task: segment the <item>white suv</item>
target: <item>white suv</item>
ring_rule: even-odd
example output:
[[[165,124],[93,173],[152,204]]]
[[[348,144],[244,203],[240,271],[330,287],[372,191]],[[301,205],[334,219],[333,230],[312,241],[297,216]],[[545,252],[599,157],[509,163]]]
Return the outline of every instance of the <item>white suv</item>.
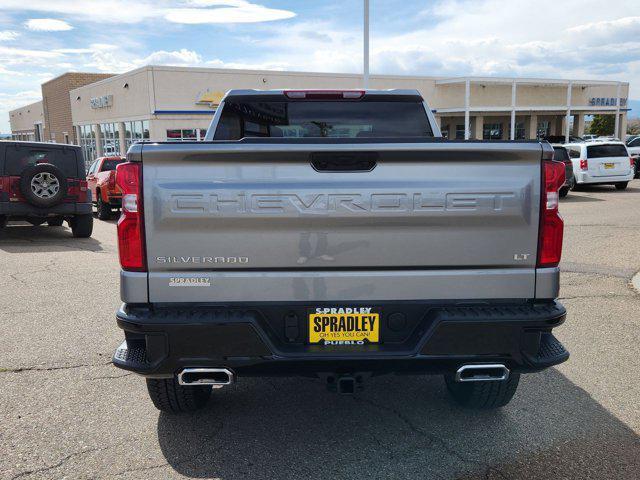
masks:
[[[621,190],[625,189],[627,185],[634,177],[633,161],[630,156],[624,143],[617,141],[604,142],[600,141],[565,144],[572,162],[576,184],[583,185],[610,184]]]

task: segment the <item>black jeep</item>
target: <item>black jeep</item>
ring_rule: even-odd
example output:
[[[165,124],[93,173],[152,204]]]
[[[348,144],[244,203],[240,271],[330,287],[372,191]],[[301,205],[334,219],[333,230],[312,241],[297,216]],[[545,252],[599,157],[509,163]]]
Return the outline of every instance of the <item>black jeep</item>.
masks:
[[[92,234],[93,222],[91,199],[88,192],[83,155],[80,147],[64,144],[6,141],[0,141],[0,228],[5,226],[9,220],[24,220],[36,226],[47,222],[49,226],[61,226],[63,221],[67,221],[75,237],[88,237]]]

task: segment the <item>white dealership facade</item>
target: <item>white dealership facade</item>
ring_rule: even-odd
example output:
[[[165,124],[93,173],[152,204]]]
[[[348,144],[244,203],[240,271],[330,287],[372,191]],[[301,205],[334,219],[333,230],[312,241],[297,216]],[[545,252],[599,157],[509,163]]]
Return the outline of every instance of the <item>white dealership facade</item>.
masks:
[[[124,153],[131,143],[139,140],[158,141],[200,140],[203,136],[223,93],[233,88],[278,89],[357,89],[362,87],[362,75],[353,74],[319,73],[152,66],[144,67],[105,79],[70,91],[71,115],[77,138],[84,149],[88,159],[107,154]],[[419,90],[432,108],[444,134],[449,138],[468,139],[529,139],[553,135],[566,137],[584,134],[584,119],[586,115],[599,114],[615,115],[615,135],[622,138],[626,130],[629,83],[614,81],[478,77],[436,77],[372,75],[369,82],[370,88],[414,88]]]

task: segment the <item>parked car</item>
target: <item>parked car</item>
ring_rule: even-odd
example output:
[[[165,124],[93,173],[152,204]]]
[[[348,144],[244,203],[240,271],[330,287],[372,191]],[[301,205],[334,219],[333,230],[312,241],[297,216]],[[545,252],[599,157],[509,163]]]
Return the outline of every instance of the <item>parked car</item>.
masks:
[[[50,226],[60,226],[67,220],[74,237],[89,237],[92,232],[93,222],[92,209],[86,182],[83,156],[80,147],[64,144],[32,142],[0,141],[0,227],[4,227],[8,221],[26,221],[35,226],[46,223]]]
[[[599,135],[591,134],[585,134],[582,136],[582,140],[585,141],[592,141],[599,137],[597,136]]]
[[[540,140],[545,140],[552,144],[564,144],[567,138],[563,135],[548,135],[550,136],[541,137]],[[568,143],[575,143],[583,141],[583,138],[581,137],[570,135]]]
[[[572,162],[569,156],[568,152],[563,145],[559,145],[555,144],[557,145],[552,145],[554,150],[554,160],[561,162],[565,165],[565,181],[559,191],[560,197],[566,197],[569,191],[574,188],[575,184],[575,179]]]
[[[576,186],[612,184],[620,191],[626,189],[629,181],[634,179],[634,162],[631,158],[624,143],[617,141],[608,142],[596,140],[595,141],[564,145],[567,149],[573,165]]]
[[[633,161],[634,165],[634,178],[640,178],[640,136],[633,136],[626,142],[627,149]]]
[[[123,192],[122,216],[117,225],[123,305],[116,316],[125,338],[114,354],[113,365],[146,376],[149,396],[158,409],[174,413],[204,406],[214,387],[221,388],[244,376],[319,376],[331,390],[346,394],[358,392],[371,374],[441,374],[453,399],[471,408],[498,408],[510,402],[522,373],[536,372],[567,360],[569,354],[551,332],[565,320],[566,310],[557,302],[563,222],[558,212],[558,191],[564,182],[565,166],[553,160],[553,148],[546,142],[471,142],[443,140],[432,112],[416,90],[318,91],[234,90],[221,101],[204,142],[136,144],[129,149],[126,162],[117,166],[117,182]]]
[[[95,205],[96,205],[98,219],[105,220],[110,218],[114,209],[119,209],[121,205],[122,194],[116,183],[116,166],[125,161],[125,157],[116,156],[98,157],[90,167],[87,176],[87,182]]]

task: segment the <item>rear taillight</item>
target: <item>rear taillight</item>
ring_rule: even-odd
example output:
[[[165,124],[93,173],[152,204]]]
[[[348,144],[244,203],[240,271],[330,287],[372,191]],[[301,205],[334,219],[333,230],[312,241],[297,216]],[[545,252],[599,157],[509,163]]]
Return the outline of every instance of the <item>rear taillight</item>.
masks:
[[[81,202],[86,202],[89,200],[88,195],[88,185],[86,180],[79,180],[78,183],[78,201]]]
[[[629,157],[630,167],[632,169],[634,168],[635,164],[633,157]]]
[[[588,160],[586,159],[580,159],[580,169],[585,171],[588,170]]]
[[[537,267],[555,267],[559,264],[562,250],[563,232],[563,220],[558,211],[559,199],[559,190],[565,182],[565,167],[563,163],[554,161],[545,160],[543,163],[543,182],[539,236]]]
[[[365,95],[365,90],[284,90],[284,95],[292,99],[323,100],[338,100],[342,99],[349,100],[361,99]]]
[[[117,225],[119,257],[122,269],[132,271],[146,271],[146,266],[144,232],[144,221],[141,189],[142,181],[142,164],[137,162],[128,162],[117,165],[116,170],[116,183],[123,194],[122,200],[121,215]]]

